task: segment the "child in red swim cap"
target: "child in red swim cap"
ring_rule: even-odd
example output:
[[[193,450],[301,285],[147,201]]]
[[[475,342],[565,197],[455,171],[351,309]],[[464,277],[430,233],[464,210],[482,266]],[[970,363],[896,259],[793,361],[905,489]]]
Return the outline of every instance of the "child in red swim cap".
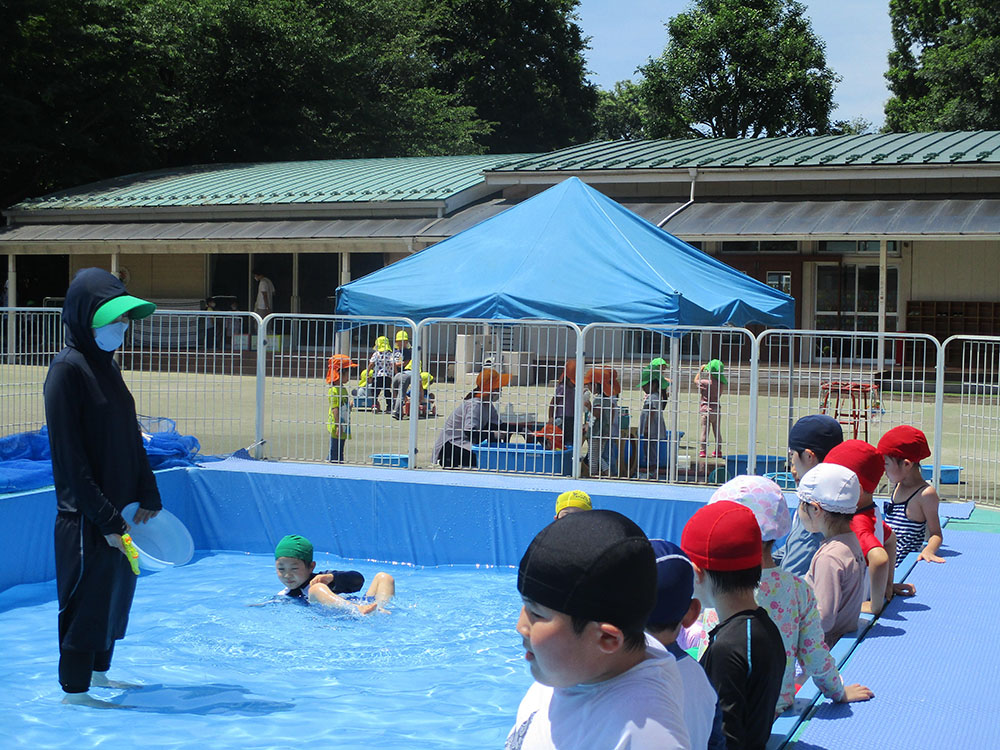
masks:
[[[923,478],[919,463],[931,454],[925,434],[915,427],[904,425],[889,430],[880,440],[877,447],[885,458],[886,475],[891,483],[895,484],[891,497],[891,502],[885,504],[885,519],[897,537],[897,567],[909,552],[919,551],[918,559],[941,563],[946,562],[937,553],[943,541],[943,537],[938,512],[940,499],[934,487]]]

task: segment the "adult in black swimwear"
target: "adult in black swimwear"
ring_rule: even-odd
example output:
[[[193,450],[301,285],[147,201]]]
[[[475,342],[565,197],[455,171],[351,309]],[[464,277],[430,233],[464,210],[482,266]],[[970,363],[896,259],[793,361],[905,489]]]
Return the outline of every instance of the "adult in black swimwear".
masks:
[[[160,512],[161,500],[142,441],[133,399],[112,356],[122,344],[129,321],[150,316],[156,305],[128,295],[120,279],[100,268],[80,270],[67,291],[62,313],[66,345],[50,364],[44,387],[44,399],[57,503],[55,530],[55,554],[59,615],[59,679],[67,702],[98,707],[119,707],[88,695],[89,687],[128,687],[106,678],[116,640],[124,638],[137,579],[125,554],[122,538],[129,528],[120,511],[135,500],[141,505],[133,520],[142,524]]]

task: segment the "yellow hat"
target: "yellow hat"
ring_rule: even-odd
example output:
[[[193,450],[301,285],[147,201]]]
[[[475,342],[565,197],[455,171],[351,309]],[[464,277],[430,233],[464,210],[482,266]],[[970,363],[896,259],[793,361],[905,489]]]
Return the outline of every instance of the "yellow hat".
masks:
[[[391,351],[391,346],[388,337],[384,336],[379,336],[375,342],[375,348],[377,352]]]
[[[403,330],[399,330],[395,336],[395,341],[408,341],[409,339],[407,331]]]
[[[555,509],[556,515],[566,508],[576,508],[582,510],[592,510],[592,505],[590,497],[587,493],[580,490],[571,490],[561,493],[557,498]]]
[[[422,384],[422,388],[426,391],[434,380],[433,374],[425,371],[420,374]]]

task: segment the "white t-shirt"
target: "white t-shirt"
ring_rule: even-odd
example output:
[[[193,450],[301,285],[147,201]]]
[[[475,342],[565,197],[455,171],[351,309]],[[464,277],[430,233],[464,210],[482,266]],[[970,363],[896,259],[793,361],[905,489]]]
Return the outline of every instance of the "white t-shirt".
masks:
[[[258,292],[255,303],[255,309],[273,309],[274,294],[275,288],[273,282],[265,276],[261,276],[258,286]]]
[[[677,658],[677,666],[681,676],[684,692],[684,713],[692,750],[704,750],[708,745],[714,723],[717,700],[717,693],[711,684],[702,666],[693,658],[686,653]]]
[[[562,688],[554,688],[535,682],[528,690],[519,707],[515,723],[506,741],[505,750],[684,750],[691,748],[684,718],[684,685],[674,657],[660,647],[660,651],[647,650],[647,659],[621,675],[600,683]]]

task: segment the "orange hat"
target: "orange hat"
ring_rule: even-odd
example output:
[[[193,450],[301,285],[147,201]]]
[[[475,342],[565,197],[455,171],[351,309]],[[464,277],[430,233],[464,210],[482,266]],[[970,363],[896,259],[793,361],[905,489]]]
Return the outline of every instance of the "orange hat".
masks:
[[[346,367],[356,367],[357,365],[347,355],[341,354],[336,354],[328,359],[328,367],[326,375],[326,383],[332,384],[340,382],[340,370]]]
[[[605,395],[618,396],[621,392],[621,385],[617,371],[612,368],[599,368],[592,368],[586,372],[583,381],[584,385],[592,383],[600,383],[603,391]]]
[[[575,385],[576,383],[576,372],[577,362],[575,358],[566,360],[564,373],[564,377],[571,383]]]
[[[492,368],[485,368],[477,374],[475,385],[475,391],[486,393],[497,391],[502,387],[508,384],[511,378],[511,374],[506,374],[502,375]]]

